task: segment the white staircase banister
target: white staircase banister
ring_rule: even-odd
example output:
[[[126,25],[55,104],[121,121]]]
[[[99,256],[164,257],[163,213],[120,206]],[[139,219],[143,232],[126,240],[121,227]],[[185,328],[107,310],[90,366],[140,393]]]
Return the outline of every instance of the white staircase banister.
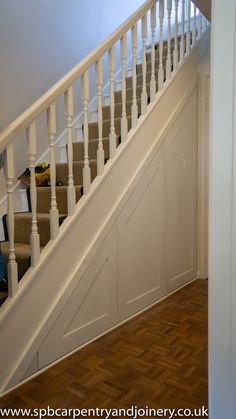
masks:
[[[151,9],[158,0],[147,0],[140,8],[116,30],[107,38],[85,58],[62,78],[51,88],[37,100],[0,134],[0,151],[6,148],[11,141],[27,127],[44,111],[55,101],[57,97],[64,93],[73,83],[85,73],[90,66],[99,60],[101,56],[113,46],[127,31],[133,27],[136,22],[145,15],[148,10]]]

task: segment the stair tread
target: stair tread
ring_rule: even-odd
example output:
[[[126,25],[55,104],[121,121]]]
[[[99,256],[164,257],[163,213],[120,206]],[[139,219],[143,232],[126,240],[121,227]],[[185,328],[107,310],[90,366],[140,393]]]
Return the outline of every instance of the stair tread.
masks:
[[[28,244],[15,242],[17,243],[14,244],[16,256],[21,256],[25,257],[25,256],[29,257],[30,255],[30,245]],[[9,248],[9,242],[7,241],[3,242],[1,242],[1,250],[3,254],[8,254]],[[39,248],[42,250],[43,249],[43,245]]]
[[[21,219],[23,220],[27,219],[31,220],[32,218],[32,212],[22,212],[20,213],[15,213],[15,220],[17,217],[20,221]],[[41,212],[37,212],[37,219],[38,221],[43,220],[41,221],[50,219],[50,214]],[[68,215],[66,214],[59,214],[60,217],[65,217]]]

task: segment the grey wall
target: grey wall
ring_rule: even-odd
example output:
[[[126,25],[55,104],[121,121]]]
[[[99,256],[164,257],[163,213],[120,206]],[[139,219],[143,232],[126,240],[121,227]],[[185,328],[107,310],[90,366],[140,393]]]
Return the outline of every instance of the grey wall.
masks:
[[[76,64],[104,39],[133,12],[142,4],[144,0],[122,0],[116,1],[100,0],[0,0],[0,110],[0,124],[3,129],[35,100]]]
[[[145,0],[119,0],[113,1],[103,0],[0,0],[0,127],[3,129],[26,109],[39,97],[111,33],[142,4]],[[16,176],[27,166],[25,137],[15,139],[15,156]],[[47,139],[41,135],[38,144],[38,155],[39,157],[48,146]],[[1,169],[0,174],[0,200],[5,195],[4,175]]]

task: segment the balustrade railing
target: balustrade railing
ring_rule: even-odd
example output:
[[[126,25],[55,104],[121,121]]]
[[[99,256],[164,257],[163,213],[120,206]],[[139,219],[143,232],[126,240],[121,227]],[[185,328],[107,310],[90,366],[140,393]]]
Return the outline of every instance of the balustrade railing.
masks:
[[[51,190],[50,211],[50,239],[56,240],[59,230],[59,212],[57,202],[56,173],[56,154],[55,147],[58,122],[56,116],[57,102],[60,96],[64,96],[65,111],[64,122],[67,135],[68,178],[67,193],[68,216],[72,216],[76,208],[76,189],[74,179],[73,148],[74,134],[73,130],[74,108],[74,101],[81,104],[83,115],[83,132],[84,154],[80,157],[83,162],[83,194],[87,195],[90,191],[91,185],[91,172],[89,154],[89,132],[90,68],[95,67],[97,98],[97,125],[98,129],[97,148],[97,176],[103,175],[105,161],[104,157],[103,130],[104,125],[103,110],[103,86],[105,82],[109,83],[110,130],[109,134],[109,159],[114,158],[119,140],[117,133],[116,94],[115,81],[116,61],[120,62],[121,88],[121,97],[119,121],[120,125],[120,143],[126,142],[128,138],[128,127],[136,128],[138,124],[138,118],[146,113],[149,102],[153,103],[157,95],[171,79],[173,75],[207,27],[207,21],[197,10],[195,5],[191,10],[191,0],[148,0],[122,25],[116,31],[66,75],[7,128],[0,135],[0,152],[6,150],[7,222],[9,247],[8,270],[8,295],[14,297],[18,290],[17,257],[15,249],[14,228],[15,212],[13,198],[13,188],[15,181],[13,148],[15,140],[19,134],[26,133],[27,143],[27,151],[30,174],[30,196],[31,218],[30,251],[31,266],[36,266],[40,259],[40,239],[38,230],[37,211],[37,188],[35,178],[35,165],[37,161],[37,121],[42,115],[46,116],[50,155],[50,186]],[[132,79],[131,84],[132,98],[127,96],[127,66],[130,59],[132,63]],[[79,89],[75,90],[74,85],[79,80],[81,85],[81,98],[77,97]],[[128,101],[131,101],[131,125],[128,124]],[[138,73],[139,61],[141,54],[142,62],[141,72]],[[108,69],[104,65],[104,56],[108,56]],[[120,46],[120,60],[116,52]],[[137,83],[141,77],[141,84]]]

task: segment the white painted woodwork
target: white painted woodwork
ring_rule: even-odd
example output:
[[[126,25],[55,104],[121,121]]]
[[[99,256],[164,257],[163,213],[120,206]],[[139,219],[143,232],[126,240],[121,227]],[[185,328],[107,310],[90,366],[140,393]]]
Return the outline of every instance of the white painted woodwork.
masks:
[[[164,0],[159,0],[159,60],[158,79],[158,91],[162,90],[164,81],[164,77],[163,60],[163,32],[164,12]]]
[[[102,58],[100,58],[100,59],[96,64],[96,76],[97,90],[98,112],[98,140],[97,161],[97,174],[100,175],[103,173],[104,169],[104,159],[103,138],[103,123],[102,106],[103,106],[102,102],[102,98],[103,76],[103,65]]]
[[[121,142],[125,142],[127,140],[128,126],[127,122],[126,105],[126,70],[127,50],[127,36],[128,35],[124,34],[120,41],[120,55],[121,61],[122,81],[122,106],[121,127]]]
[[[172,0],[167,0],[167,44],[168,52],[167,50],[166,69],[166,80],[169,80],[171,77],[171,64],[172,66],[171,57],[171,20],[172,4]]]
[[[193,47],[196,43],[197,37],[197,21],[196,14],[197,10],[195,4],[194,6],[194,14],[193,19],[192,36],[192,45]]]
[[[65,103],[66,115],[67,137],[67,143],[68,165],[68,180],[67,195],[68,211],[68,215],[72,216],[75,210],[76,200],[74,181],[73,170],[73,140],[72,131],[73,109],[73,90],[72,85],[65,93]]]
[[[202,15],[203,14],[199,13],[197,21],[197,38],[198,40],[201,36],[202,32]]]
[[[115,159],[115,164],[107,165],[107,175],[102,177],[102,182],[93,183],[89,200],[84,197],[78,202],[76,212],[61,225],[59,237],[54,241],[49,241],[46,251],[42,253],[37,269],[32,269],[27,272],[24,279],[24,287],[21,291],[20,299],[11,299],[1,307],[0,332],[3,345],[0,360],[0,394],[8,390],[21,381],[37,353],[47,341],[47,337],[57,325],[57,321],[68,302],[72,300],[73,293],[86,273],[95,266],[95,256],[98,255],[98,266],[101,261],[100,256],[106,239],[113,229],[117,239],[112,241],[116,247],[113,270],[118,271],[118,224],[122,213],[133,201],[130,195],[140,192],[138,202],[142,206],[145,201],[150,199],[149,191],[138,189],[140,184],[147,181],[153,166],[153,158],[156,162],[164,150],[164,145],[168,140],[171,128],[182,112],[189,114],[194,109],[191,101],[197,85],[197,71],[199,64],[209,48],[209,29],[203,36],[189,58],[172,79],[167,89],[163,89],[162,95],[158,95],[152,106],[152,110],[132,134],[132,140],[122,145]],[[185,141],[185,135],[189,137],[190,145],[192,132],[184,132],[184,138],[177,141],[176,150],[183,149],[183,154],[189,157],[189,146]],[[137,280],[141,294],[136,298],[137,306],[133,303],[133,309],[135,313],[142,298],[142,283],[144,279],[141,275]],[[138,229],[140,208],[134,207],[134,229]],[[142,221],[146,222],[151,210],[151,218],[155,220],[153,208],[145,204],[147,212]],[[177,158],[177,168],[174,172],[176,185],[178,179],[176,172],[182,175],[183,169],[179,170],[179,159]],[[186,254],[181,254],[184,268],[187,263],[189,249]],[[19,325],[17,345],[15,345],[15,323]],[[71,328],[71,342],[76,339],[76,330]],[[166,174],[166,159],[162,162],[164,181]],[[182,281],[176,281],[175,285],[191,280],[185,276]],[[158,174],[156,178],[159,193],[160,179]],[[137,242],[133,251],[139,252]],[[65,248],[70,257],[65,259]],[[34,315],[28,316],[33,306]],[[27,329],[24,325],[27,312]],[[94,309],[98,308],[99,300],[97,300]],[[183,207],[177,205],[177,213]],[[89,332],[89,325],[87,324],[85,333]],[[163,195],[162,205],[167,200]],[[100,327],[102,318],[96,323]],[[81,290],[86,294],[88,288]],[[73,310],[77,303],[74,299]],[[162,220],[163,228],[167,224]],[[176,124],[175,133],[179,132]],[[163,284],[167,283],[164,275]],[[184,209],[188,215],[189,208]],[[65,349],[67,354],[69,344]],[[110,282],[113,275],[108,277]],[[167,291],[164,284],[165,296]],[[51,277],[54,281],[47,281]],[[83,284],[86,288],[87,280]],[[163,216],[167,215],[164,209]],[[55,350],[59,349],[53,344]],[[63,352],[63,346],[59,351]],[[6,350],[10,347],[11,351]]]
[[[118,297],[119,305],[119,317],[121,321],[125,319],[153,303],[164,295],[164,275],[163,265],[164,249],[163,245],[164,233],[163,227],[164,205],[164,184],[163,149],[161,148],[144,173],[141,180],[137,185],[126,204],[119,218],[118,225],[118,255],[119,277],[119,293]]]
[[[94,338],[113,326],[118,322],[117,293],[117,271],[114,262],[117,250],[116,245],[116,235],[114,228],[106,238],[101,247],[91,262],[89,267],[82,277],[80,277],[80,271],[76,272],[73,280],[78,283],[71,296],[63,308],[57,321],[44,344],[40,349],[39,354],[39,368],[46,366],[55,359],[55,352],[57,358],[85,343],[90,339]]]
[[[115,45],[113,45],[109,50],[109,66],[110,86],[110,113],[111,125],[109,137],[109,154],[110,158],[114,158],[116,151],[116,136],[114,120],[115,112],[115,107],[114,86],[114,82],[115,62]]]
[[[186,54],[189,54],[191,46],[191,29],[190,25],[191,21],[191,0],[187,0],[187,25],[186,42]]]
[[[196,277],[197,263],[197,157],[197,94],[196,90],[190,101],[170,130],[168,138],[165,144],[166,178],[165,184],[166,192],[165,222],[166,228],[165,238],[166,276],[165,275],[166,286],[169,292],[182,285],[185,281],[190,280]]]
[[[197,266],[198,278],[204,279],[208,278],[208,225],[209,189],[208,185],[209,181],[209,130],[210,116],[209,112],[210,108],[210,74],[208,64],[201,69],[200,67],[198,97],[198,253],[198,262]]]
[[[115,325],[147,307],[181,286],[196,278],[196,229],[197,217],[196,212],[197,190],[196,174],[197,156],[197,90],[195,88],[176,119],[175,118],[166,132],[161,146],[157,147],[143,169],[124,202],[117,218],[102,241],[85,272],[81,274],[79,269],[75,269],[72,280],[74,284],[73,291],[62,308],[56,321],[39,352],[39,364],[40,368],[82,345]]]
[[[40,256],[40,240],[38,232],[37,221],[37,195],[35,173],[35,167],[37,151],[36,125],[34,121],[27,129],[27,143],[29,163],[30,175],[30,199],[31,203],[32,223],[30,239],[31,257],[31,266],[35,266],[38,264]]]
[[[179,0],[174,0],[175,10],[175,24],[174,45],[173,60],[173,64],[174,70],[177,70],[178,66],[179,56],[178,39],[178,12]]]
[[[132,123],[132,128],[135,128],[137,124],[138,119],[138,115],[137,94],[136,90],[137,84],[137,72],[136,68],[137,62],[137,48],[138,44],[137,27],[137,22],[132,28],[131,37],[132,35],[132,62],[133,68],[132,66],[133,71],[132,72],[132,78],[133,96],[132,107],[131,111]]]
[[[210,101],[211,105],[210,116],[210,133],[209,208],[209,417],[216,419],[235,419],[236,415],[236,278],[236,130],[236,57],[235,53],[236,27],[236,0],[225,2],[221,0],[215,0],[212,7],[211,60],[211,72]]]
[[[184,59],[185,51],[185,0],[182,0],[181,21],[181,32],[180,49],[180,63],[182,63]]]
[[[202,19],[202,31],[204,32],[206,30],[207,26],[207,20],[205,16],[203,14]]]
[[[89,90],[89,76],[87,70],[81,78],[82,88],[83,113],[84,127],[83,126],[84,132],[84,157],[83,178],[83,192],[84,194],[88,194],[90,190],[91,182],[91,170],[89,164],[89,153],[88,149],[89,143],[88,119],[88,112]]]
[[[151,50],[151,72],[150,91],[150,101],[153,102],[155,98],[156,94],[156,85],[155,66],[155,60],[156,56],[155,51],[155,46],[156,26],[156,3],[151,10],[151,37],[152,41]]]
[[[50,153],[50,173],[51,193],[51,197],[50,220],[50,237],[53,241],[57,237],[59,228],[59,214],[57,206],[56,193],[56,172],[55,149],[56,125],[56,107],[54,102],[47,110],[47,122],[49,139]]]
[[[14,243],[14,204],[13,193],[14,171],[14,161],[13,144],[11,143],[6,150],[6,168],[7,198],[7,226],[8,230],[9,252],[9,258],[7,267],[8,279],[8,294],[10,297],[14,297],[18,290],[18,269],[16,259]]]
[[[141,22],[142,38],[142,84],[141,103],[141,114],[143,115],[146,113],[147,109],[147,97],[146,78],[147,67],[146,62],[146,52],[147,32],[147,15],[145,14],[142,18]]]

